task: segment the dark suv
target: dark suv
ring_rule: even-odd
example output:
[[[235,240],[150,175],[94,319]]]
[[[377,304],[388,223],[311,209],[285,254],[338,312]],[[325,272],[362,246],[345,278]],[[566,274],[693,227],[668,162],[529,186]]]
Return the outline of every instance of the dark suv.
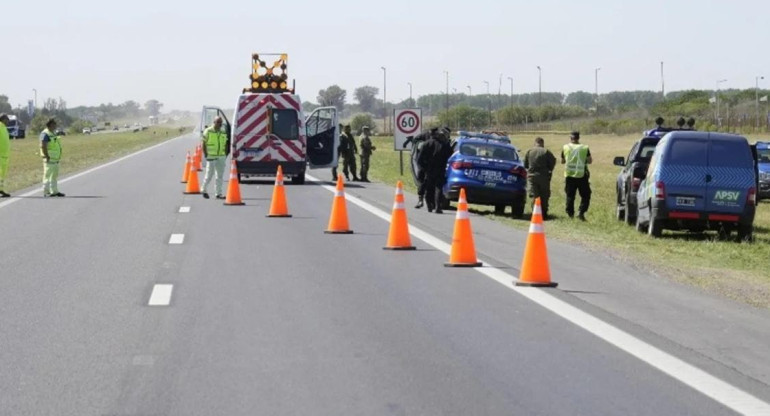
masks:
[[[657,127],[644,132],[644,136],[633,144],[627,158],[621,156],[615,157],[613,164],[622,167],[616,182],[616,216],[619,221],[625,220],[628,225],[634,225],[636,221],[636,195],[641,183],[645,178],[651,158],[657,144],[666,133],[678,130],[692,130],[695,121],[692,117],[686,121],[681,117],[677,122],[678,128],[663,127],[664,120],[661,118],[656,119]]]

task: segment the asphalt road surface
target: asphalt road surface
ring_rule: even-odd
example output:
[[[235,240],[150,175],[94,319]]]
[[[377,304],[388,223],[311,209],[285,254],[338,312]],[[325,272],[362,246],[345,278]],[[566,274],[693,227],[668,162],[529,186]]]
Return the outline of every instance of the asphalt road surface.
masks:
[[[220,201],[184,194],[180,180],[185,151],[197,142],[194,136],[184,136],[61,182],[66,198],[45,200],[36,188],[0,205],[0,415],[691,415],[770,414],[770,314],[698,292],[614,262],[605,255],[549,241],[552,275],[559,289],[517,289],[509,284],[519,271],[526,233],[505,228],[487,218],[472,216],[477,250],[485,266],[476,270],[444,268],[454,220],[453,212],[437,215],[411,209],[416,197],[406,195],[416,252],[383,251],[394,189],[381,184],[349,184],[347,190],[351,235],[325,235],[332,198],[328,181],[286,187],[291,219],[266,219],[272,188],[270,179],[240,186],[246,206],[224,207]],[[319,179],[330,179],[328,170],[309,172]]]

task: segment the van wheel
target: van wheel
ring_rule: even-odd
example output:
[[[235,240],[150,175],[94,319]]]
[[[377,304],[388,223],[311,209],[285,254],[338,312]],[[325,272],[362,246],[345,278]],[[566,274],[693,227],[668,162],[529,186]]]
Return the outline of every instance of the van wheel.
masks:
[[[649,221],[648,222],[647,233],[652,237],[660,237],[662,234],[662,227],[659,220],[657,220],[654,218],[650,209]]]
[[[301,174],[294,176],[291,179],[291,183],[297,185],[301,185],[305,183],[305,174],[303,171]]]
[[[737,234],[739,242],[753,242],[753,224],[739,224]]]

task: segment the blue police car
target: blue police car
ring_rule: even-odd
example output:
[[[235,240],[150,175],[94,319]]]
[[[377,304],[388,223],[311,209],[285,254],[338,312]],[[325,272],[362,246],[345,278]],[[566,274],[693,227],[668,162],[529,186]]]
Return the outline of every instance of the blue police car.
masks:
[[[758,177],[758,183],[759,187],[758,196],[759,199],[766,199],[770,198],[770,142],[758,142],[755,144],[757,157]]]
[[[448,161],[446,173],[446,183],[442,190],[447,201],[457,201],[461,187],[465,189],[469,204],[494,205],[496,214],[504,214],[506,206],[511,206],[513,215],[520,218],[523,214],[526,201],[526,181],[527,173],[515,147],[511,143],[507,136],[497,133],[476,133],[460,131],[453,145],[454,152]]]
[[[753,152],[746,138],[738,135],[692,131],[675,131],[666,134],[657,144],[646,175],[637,193],[636,229],[658,238],[664,229],[700,232],[706,230],[717,230],[722,238],[728,238],[732,231],[737,231],[739,241],[750,241],[753,236],[753,224],[756,208],[757,186],[756,167]]]

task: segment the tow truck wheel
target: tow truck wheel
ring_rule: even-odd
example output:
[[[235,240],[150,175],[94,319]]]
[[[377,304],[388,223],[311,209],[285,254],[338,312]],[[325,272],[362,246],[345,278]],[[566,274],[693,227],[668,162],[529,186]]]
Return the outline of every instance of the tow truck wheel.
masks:
[[[237,175],[237,179],[239,184],[243,183],[242,176],[239,172]]]
[[[291,179],[292,184],[299,185],[301,185],[305,183],[305,174],[303,171],[301,174],[294,176]]]

